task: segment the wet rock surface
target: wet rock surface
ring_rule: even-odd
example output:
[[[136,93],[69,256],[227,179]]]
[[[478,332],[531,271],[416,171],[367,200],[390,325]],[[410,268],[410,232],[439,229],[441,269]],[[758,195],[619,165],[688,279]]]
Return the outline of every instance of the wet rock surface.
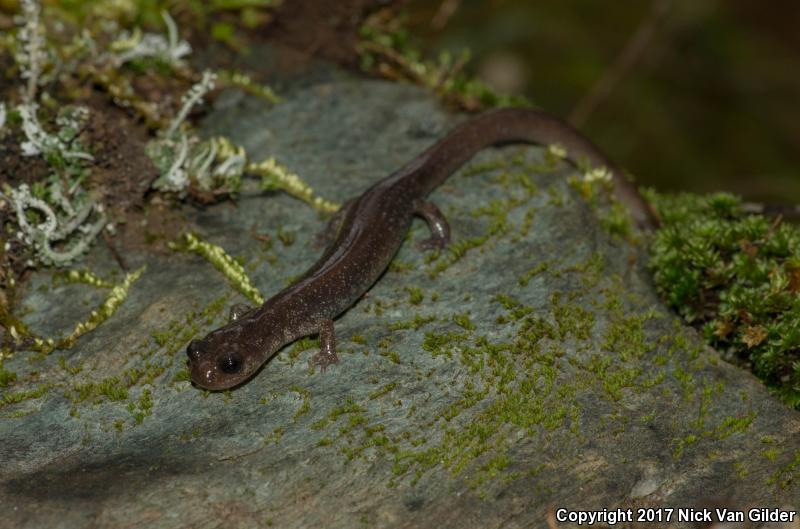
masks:
[[[391,267],[365,297],[335,322],[341,362],[322,375],[306,368],[315,344],[305,341],[284,349],[249,383],[231,392],[205,393],[187,382],[184,349],[188,341],[224,323],[229,305],[245,301],[210,264],[194,254],[126,252],[132,267],[148,266],[115,316],[70,348],[38,359],[35,353],[19,353],[3,365],[18,378],[0,390],[0,527],[28,528],[143,527],[330,527],[544,527],[548,505],[577,509],[712,505],[795,507],[800,494],[800,415],[786,408],[749,374],[724,362],[660,304],[644,268],[642,251],[603,230],[596,211],[566,183],[574,168],[546,161],[541,147],[510,146],[483,151],[431,196],[450,220],[455,241],[435,260],[413,247],[428,234],[418,220]],[[321,196],[342,202],[413,158],[459,121],[419,88],[325,73],[282,94],[286,101],[272,108],[238,92],[224,92],[202,125],[206,135],[224,134],[246,147],[253,159],[271,156],[303,177]],[[255,285],[268,298],[309,267],[321,253],[311,244],[326,220],[308,206],[284,194],[261,193],[201,210],[184,208],[200,236],[242,260]],[[42,271],[27,288],[23,319],[37,334],[52,336],[67,333],[108,294],[84,285],[64,285]],[[114,277],[115,262],[105,247],[96,246],[84,266],[104,277]],[[253,237],[254,233],[270,235],[271,243]]]

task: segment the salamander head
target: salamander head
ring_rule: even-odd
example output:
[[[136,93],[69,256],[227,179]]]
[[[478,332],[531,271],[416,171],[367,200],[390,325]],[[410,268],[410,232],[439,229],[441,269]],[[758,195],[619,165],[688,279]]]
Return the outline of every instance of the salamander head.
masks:
[[[264,362],[265,357],[260,350],[253,350],[253,348],[261,349],[260,342],[254,343],[250,340],[243,339],[244,332],[241,326],[234,322],[210,333],[201,340],[192,340],[188,345],[186,350],[189,361],[191,380],[200,387],[211,390],[225,390],[239,385],[255,374]]]

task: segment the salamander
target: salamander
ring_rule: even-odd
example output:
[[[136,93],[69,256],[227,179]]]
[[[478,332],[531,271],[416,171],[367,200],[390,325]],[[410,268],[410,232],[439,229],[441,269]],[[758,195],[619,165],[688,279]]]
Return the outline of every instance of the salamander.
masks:
[[[425,198],[478,151],[492,145],[511,143],[559,144],[567,149],[567,160],[573,163],[583,157],[594,166],[605,166],[611,173],[615,197],[625,205],[640,228],[647,231],[656,225],[656,217],[648,202],[597,147],[569,125],[539,110],[514,108],[491,111],[467,120],[407,164],[346,203],[332,220],[335,236],[318,261],[296,281],[257,308],[233,306],[229,323],[188,344],[187,351],[192,381],[198,386],[212,390],[221,390],[238,386],[249,379],[284,346],[302,337],[319,334],[320,350],[310,359],[310,365],[322,369],[338,362],[333,320],[354,304],[378,279],[387,268],[400,247],[415,216],[423,217],[432,235],[420,245],[424,248],[443,248],[451,238],[449,225],[437,207]]]

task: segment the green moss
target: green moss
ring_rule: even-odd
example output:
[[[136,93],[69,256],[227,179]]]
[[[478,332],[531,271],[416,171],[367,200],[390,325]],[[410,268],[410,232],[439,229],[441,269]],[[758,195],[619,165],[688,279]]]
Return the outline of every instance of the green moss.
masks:
[[[786,465],[775,472],[768,478],[767,483],[771,485],[776,485],[782,489],[788,489],[793,484],[797,485],[797,479],[800,478],[800,450],[796,450],[793,459]]]
[[[469,313],[464,313],[460,314],[454,314],[452,318],[453,322],[465,330],[470,331],[475,330],[476,326],[470,319]]]
[[[558,207],[562,207],[565,203],[565,197],[562,191],[561,191],[554,185],[552,185],[547,188],[548,202],[548,206]]]
[[[607,233],[612,236],[635,242],[636,240],[633,235],[633,226],[630,213],[627,208],[617,201],[613,200],[609,208],[602,210],[597,213],[601,228]]]
[[[381,356],[387,358],[392,362],[396,364],[400,364],[401,362],[399,354],[395,351],[383,351],[378,354]]]
[[[0,408],[5,406],[19,403],[28,400],[39,398],[45,395],[51,386],[43,384],[36,388],[38,389],[5,394],[0,397]]]
[[[634,314],[624,317],[613,318],[612,322],[606,333],[602,347],[617,354],[625,361],[640,359],[655,347],[654,343],[647,341],[644,329],[644,323],[654,318],[654,313],[648,312],[643,314]]]
[[[337,421],[340,417],[350,415],[359,415],[365,413],[366,409],[355,402],[355,399],[351,396],[347,396],[343,405],[333,408],[326,417],[312,424],[311,427],[316,430],[325,428],[332,423]]]
[[[73,386],[73,402],[80,402],[88,400],[98,402],[104,398],[113,401],[122,401],[128,399],[128,388],[118,376],[113,376],[96,383],[77,384]]]
[[[551,309],[556,325],[556,338],[562,340],[570,335],[580,340],[586,340],[590,338],[592,330],[594,326],[595,318],[593,313],[573,303],[562,303],[560,292],[556,292],[550,297]]]
[[[444,355],[452,359],[452,350],[453,346],[467,338],[466,334],[451,332],[440,334],[431,332],[427,332],[423,339],[422,348],[435,356]]]
[[[172,380],[173,383],[184,382],[191,382],[191,376],[190,372],[188,368],[183,368],[175,374]]]
[[[417,330],[423,326],[436,320],[436,317],[432,315],[423,317],[419,314],[416,314],[412,320],[397,322],[390,324],[388,328],[393,331],[399,330],[410,329]]]
[[[519,320],[534,311],[531,307],[525,306],[515,299],[510,296],[503,294],[496,294],[492,300],[493,301],[501,304],[506,310],[510,311],[509,316],[514,320]]]
[[[723,439],[733,434],[745,432],[750,426],[755,418],[755,414],[751,413],[743,417],[731,417],[731,416],[724,418],[720,424],[716,429],[716,434],[719,439]]]
[[[377,390],[370,393],[368,397],[370,400],[374,400],[394,390],[398,385],[396,382],[392,382],[383,386]]]
[[[424,297],[423,291],[419,288],[415,287],[405,287],[406,292],[408,292],[409,296],[409,302],[413,305],[419,305],[423,301]]]
[[[483,108],[502,106],[530,106],[529,102],[523,97],[497,94],[482,82],[465,74],[464,64],[469,60],[469,52],[465,50],[456,56],[447,51],[440,53],[436,60],[425,59],[415,47],[411,45],[408,33],[397,23],[387,23],[384,17],[369,17],[360,30],[358,47],[362,69],[389,77],[394,80],[402,79],[410,81],[425,87],[447,102],[472,111]]]
[[[290,392],[291,391],[299,394],[302,398],[302,402],[295,413],[293,418],[296,421],[301,417],[309,412],[311,408],[311,392],[305,388],[298,386],[294,385],[289,388]]]
[[[741,361],[750,364],[755,374],[777,391],[789,405],[800,408],[800,328],[795,323],[800,320],[800,228],[756,215],[748,215],[741,210],[739,198],[729,194],[702,196],[685,194],[670,196],[651,193],[647,196],[657,207],[662,219],[662,227],[656,234],[652,244],[650,264],[658,291],[688,322],[702,329],[707,342],[722,350],[732,350]]]
[[[301,339],[294,342],[288,353],[289,360],[295,360],[299,357],[300,353],[310,349],[319,349],[320,343],[318,338],[305,337]]]
[[[535,276],[544,272],[548,269],[550,265],[550,261],[545,261],[538,264],[529,270],[519,278],[518,282],[520,286],[527,286],[530,280]]]
[[[284,246],[291,246],[295,242],[296,236],[295,232],[291,231],[286,231],[282,229],[277,232],[277,238],[281,241]]]
[[[15,382],[17,378],[17,374],[8,370],[4,369],[2,361],[0,361],[0,387],[6,387]]]
[[[152,394],[149,388],[145,388],[142,392],[137,404],[130,402],[128,405],[128,410],[133,416],[136,424],[141,424],[145,418],[151,415],[153,406]]]
[[[82,366],[80,365],[73,366],[69,366],[64,356],[59,356],[58,361],[59,365],[63,370],[72,375],[76,375],[82,371]]]
[[[508,211],[514,207],[518,206],[520,202],[514,199],[494,200],[487,205],[477,208],[472,212],[472,216],[487,216],[490,220],[489,226],[483,235],[459,240],[452,243],[446,248],[444,258],[437,261],[435,265],[430,271],[430,276],[435,277],[463,258],[469,251],[483,246],[491,239],[505,234],[509,230]]]

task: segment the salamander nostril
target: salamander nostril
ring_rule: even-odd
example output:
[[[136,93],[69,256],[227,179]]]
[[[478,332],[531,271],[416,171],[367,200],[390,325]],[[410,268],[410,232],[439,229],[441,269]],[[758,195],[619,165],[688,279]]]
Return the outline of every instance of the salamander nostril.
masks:
[[[200,346],[198,340],[192,340],[188,345],[186,351],[188,357],[190,361],[199,361],[200,357]]]

